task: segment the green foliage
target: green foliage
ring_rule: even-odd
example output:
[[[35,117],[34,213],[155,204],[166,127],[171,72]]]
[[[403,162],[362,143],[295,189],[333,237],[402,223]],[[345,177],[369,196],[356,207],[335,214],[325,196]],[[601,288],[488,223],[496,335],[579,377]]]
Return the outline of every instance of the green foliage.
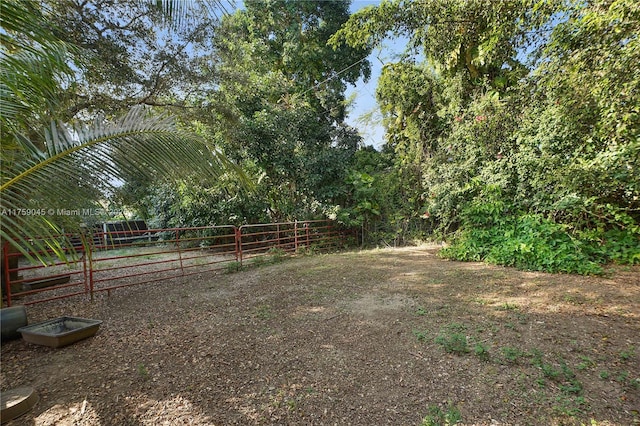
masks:
[[[624,263],[637,263],[640,252],[640,240],[637,233],[619,228],[572,232],[570,226],[557,223],[538,214],[527,214],[511,211],[506,204],[494,193],[483,199],[471,203],[462,213],[462,229],[454,240],[452,245],[440,251],[442,256],[458,260],[481,261],[529,270],[535,270],[587,274],[597,274],[603,272],[599,264],[613,261]]]
[[[442,332],[434,339],[435,343],[440,345],[448,352],[458,354],[464,354],[470,352],[467,340],[467,336],[465,334],[456,332]]]
[[[477,342],[474,346],[474,350],[473,351],[475,355],[476,356],[480,359],[484,361],[485,361],[489,360],[490,356],[490,354],[487,346],[481,342]]]
[[[75,68],[73,78],[64,85],[62,107],[59,111],[63,120],[82,119],[101,113],[110,116],[121,114],[132,105],[147,105],[151,107],[171,109],[173,114],[192,117],[201,111],[202,94],[211,90],[216,78],[209,62],[212,48],[212,38],[219,24],[219,18],[230,4],[222,0],[199,0],[185,1],[173,0],[121,1],[88,0],[80,2],[69,0],[41,0],[39,6],[56,36],[70,45],[82,47],[70,56],[81,66]]]
[[[414,314],[418,316],[423,316],[427,314],[427,310],[423,307],[419,307],[415,310]]]
[[[560,365],[561,370],[564,381],[559,388],[565,393],[570,394],[582,395],[583,386],[581,382],[577,379],[576,375],[563,360]]]
[[[352,226],[359,226],[366,227],[371,221],[380,216],[380,206],[377,200],[376,188],[374,186],[375,181],[374,177],[366,173],[353,170],[347,178],[347,183],[350,193],[352,204],[348,209],[341,209],[337,211],[336,218],[342,223]]]
[[[547,363],[543,363],[540,367],[545,377],[547,377],[551,379],[553,379],[557,378],[560,374],[559,370],[558,370],[552,365]]]
[[[626,349],[620,352],[620,359],[623,361],[628,361],[636,357],[636,348],[632,346],[631,346]]]
[[[147,380],[150,378],[150,374],[147,368],[143,363],[139,363],[137,366],[137,373],[139,377],[143,380]]]
[[[0,231],[1,243],[8,242],[30,258],[29,250],[34,249],[41,261],[46,262],[55,255],[65,260],[69,241],[59,241],[60,232],[80,232],[81,216],[69,217],[55,213],[60,210],[78,210],[96,206],[115,187],[135,176],[141,179],[152,180],[160,176],[168,180],[178,181],[196,175],[201,183],[224,173],[235,174],[238,170],[198,135],[186,132],[165,114],[153,114],[139,106],[130,110],[131,104],[142,104],[146,102],[128,102],[118,99],[118,111],[129,111],[117,117],[104,115],[108,105],[97,105],[82,92],[87,86],[86,74],[92,74],[98,41],[89,39],[97,32],[99,36],[122,29],[112,22],[104,22],[110,12],[87,2],[77,5],[64,1],[41,4],[36,1],[11,1],[3,3],[1,16],[2,70],[0,74],[1,109],[0,204],[3,215]],[[101,22],[79,31],[76,39],[71,40],[64,31],[78,28],[65,19],[65,13],[81,13],[105,13]],[[135,7],[146,8],[174,4],[170,0],[155,2],[141,2]],[[137,27],[152,17],[143,13],[128,23]],[[171,21],[161,6],[154,17]],[[113,87],[134,91],[132,87],[120,87],[112,76]],[[99,91],[106,91],[109,84],[103,79]],[[110,52],[112,61],[120,61],[123,57]],[[122,22],[123,16],[114,13],[113,18]],[[71,105],[81,97],[83,106]],[[137,55],[136,59],[145,62],[149,61]],[[21,210],[36,214],[20,214]]]
[[[582,356],[580,357],[582,361],[578,364],[577,369],[580,370],[586,370],[596,365],[592,358],[586,356]]]
[[[413,334],[419,342],[423,342],[427,340],[429,333],[427,330],[419,330],[416,329],[412,330],[412,332]]]
[[[205,226],[221,224],[241,225],[248,223],[269,223],[268,202],[260,197],[260,191],[265,191],[264,182],[260,182],[255,166],[245,163],[246,176],[256,183],[252,192],[244,188],[241,181],[231,174],[224,174],[217,180],[205,186],[200,182],[191,181],[176,183],[158,181],[153,186],[130,184],[123,186],[115,194],[114,198],[122,204],[134,207],[138,214],[154,227],[161,228],[189,226]]]
[[[385,66],[382,71],[376,92],[381,110],[385,118],[383,122],[389,134],[393,136],[388,143],[398,152],[403,152],[402,165],[407,167],[411,164],[420,164],[430,152],[434,151],[439,137],[446,129],[446,117],[438,110],[442,104],[443,80],[432,70],[427,67],[402,62]]]
[[[430,230],[453,241],[441,254],[459,260],[480,260],[524,269],[589,274],[601,273],[601,265],[610,262],[637,264],[640,253],[640,114],[638,110],[640,47],[640,6],[632,0],[581,2],[482,2],[429,0],[422,2],[389,1],[356,13],[331,40],[357,46],[378,46],[387,35],[411,34],[411,49],[399,63],[385,65],[376,93],[387,130],[387,149],[393,151],[397,183],[394,187],[406,201],[393,206],[407,217],[411,208],[429,222]],[[532,52],[527,68],[518,49]],[[421,53],[424,60],[420,63],[412,53]],[[380,221],[390,220],[381,214]]]
[[[395,155],[388,149],[380,152],[371,147],[363,147],[355,153],[353,164],[346,179],[346,193],[342,203],[327,210],[329,216],[349,226],[361,227],[363,244],[376,246],[401,245],[414,240],[425,239],[429,232],[430,222],[421,217],[418,211],[419,203],[412,194],[413,190],[394,165]]]
[[[349,1],[245,1],[245,7],[218,20],[220,1],[83,2],[47,1],[9,1],[3,7],[2,62],[2,184],[12,181],[14,168],[69,143],[72,132],[56,124],[47,135],[39,130],[53,118],[85,120],[102,111],[108,118],[136,103],[177,112],[180,120],[173,130],[192,129],[204,140],[213,141],[256,182],[254,192],[245,190],[232,173],[218,174],[218,180],[203,186],[201,175],[187,179],[163,167],[171,163],[195,164],[200,155],[175,156],[149,160],[140,150],[105,148],[98,157],[110,159],[102,167],[125,183],[117,189],[109,188],[110,202],[131,208],[155,226],[238,224],[329,216],[346,225],[360,228],[365,245],[395,245],[438,236],[453,242],[441,254],[453,259],[482,261],[532,270],[597,274],[607,262],[640,264],[640,25],[640,7],[635,0],[560,1],[512,0],[489,2],[482,0],[384,1],[349,16]],[[409,49],[394,63],[385,63],[375,92],[388,134],[382,152],[363,147],[357,131],[346,124],[346,86],[370,75],[369,53],[388,36],[408,35]],[[76,154],[66,169],[69,190],[50,202],[65,204],[73,194],[100,200],[109,185],[94,172],[95,164]],[[2,200],[28,193],[36,203],[47,186],[28,183]],[[212,155],[215,170],[235,168]],[[142,164],[158,171],[142,174]],[[181,182],[167,182],[172,172]]]
[[[487,3],[481,0],[426,0],[418,2],[406,2],[395,0],[382,2],[378,7],[366,8],[355,14],[332,39],[333,43],[345,42],[352,46],[378,46],[389,32],[395,35],[410,35],[412,47],[421,48],[427,60],[449,74],[464,73],[471,82],[487,77],[495,81],[496,86],[505,85],[510,73],[516,73],[519,67],[515,57],[516,49],[527,39],[528,31],[532,25],[541,21],[553,10],[551,2],[535,2],[527,0],[513,0]]]
[[[59,95],[62,81],[68,81],[73,73],[69,59],[72,52],[77,52],[76,48],[62,40],[53,33],[57,29],[48,20],[36,1],[3,1],[0,22],[3,31],[0,36],[2,47],[0,54],[3,69],[0,73],[0,95],[2,110],[0,117],[0,139],[2,143],[2,162],[19,161],[24,153],[14,135],[18,134],[27,135],[37,145],[41,147],[43,136],[36,131],[50,124],[51,120],[60,118],[56,115],[63,101]],[[36,135],[38,140],[33,140]]]
[[[526,354],[520,350],[520,349],[512,347],[502,347],[501,350],[502,354],[506,360],[512,363],[516,363],[520,357],[522,357]]]
[[[421,426],[454,426],[462,421],[462,416],[460,410],[455,405],[450,402],[444,410],[440,407],[436,405],[430,405],[428,408],[428,413],[422,420]]]
[[[259,306],[258,306],[255,312],[255,316],[259,319],[263,320],[267,320],[272,319],[275,315],[271,306],[269,305],[261,305]]]
[[[227,263],[225,267],[225,272],[228,274],[235,273],[240,271],[242,267],[241,263],[237,261],[234,261]]]
[[[287,254],[285,250],[277,247],[273,247],[264,253],[258,253],[249,258],[247,263],[243,264],[242,266],[240,262],[229,262],[226,266],[226,273],[234,273],[250,267],[261,267],[281,263],[285,258]]]
[[[158,218],[161,223],[199,225],[230,223],[237,224],[315,218],[337,212],[339,206],[347,208],[350,189],[347,182],[355,153],[361,143],[361,136],[344,122],[347,104],[344,94],[347,84],[369,76],[368,50],[343,46],[334,48],[327,45],[327,39],[349,18],[348,2],[304,1],[275,1],[247,1],[244,8],[224,17],[213,39],[213,48],[210,53],[216,58],[216,72],[209,75],[216,88],[203,92],[204,102],[213,106],[208,113],[197,116],[202,132],[213,137],[228,156],[248,170],[256,182],[255,191],[249,193],[232,184],[203,187],[192,181],[187,187],[174,188],[156,184],[144,194],[145,203],[138,203],[139,211]],[[352,223],[372,208],[363,203],[354,217],[345,219],[344,223]]]
[[[273,247],[268,250],[267,255],[269,258],[269,262],[273,264],[279,263],[283,261],[287,254],[286,251],[281,248],[277,247]]]

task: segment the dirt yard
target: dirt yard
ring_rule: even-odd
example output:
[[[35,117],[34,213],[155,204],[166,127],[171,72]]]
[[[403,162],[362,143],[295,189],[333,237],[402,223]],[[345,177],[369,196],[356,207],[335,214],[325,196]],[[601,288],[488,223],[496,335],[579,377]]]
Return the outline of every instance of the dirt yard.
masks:
[[[274,424],[289,425],[428,425],[449,424],[480,425],[550,425],[554,424],[639,425],[640,417],[640,267],[616,267],[600,278],[523,272],[476,263],[459,263],[438,259],[435,247],[341,253],[295,258],[234,273],[191,277],[126,288],[101,295],[92,303],[80,297],[28,307],[30,324],[68,314],[104,320],[97,336],[57,350],[16,340],[2,345],[1,389],[34,386],[41,399],[31,412],[8,425],[232,425]]]

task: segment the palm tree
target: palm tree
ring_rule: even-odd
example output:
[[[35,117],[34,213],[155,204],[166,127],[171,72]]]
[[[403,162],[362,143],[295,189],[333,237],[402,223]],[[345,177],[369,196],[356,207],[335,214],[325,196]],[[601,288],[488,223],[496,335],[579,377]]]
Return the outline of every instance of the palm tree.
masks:
[[[152,179],[164,178],[182,179],[194,176],[200,181],[219,177],[222,173],[242,173],[199,136],[178,129],[169,116],[154,116],[142,107],[134,108],[121,118],[108,121],[98,116],[90,125],[70,125],[56,121],[56,112],[63,101],[59,97],[60,89],[72,76],[74,64],[69,63],[70,49],[75,49],[55,37],[37,1],[9,0],[0,4],[1,42],[0,60],[3,64],[0,73],[0,130],[1,134],[0,179],[0,240],[28,256],[31,248],[44,263],[54,256],[66,259],[64,248],[70,243],[59,237],[63,224],[66,232],[78,230],[80,224],[57,214],[60,210],[86,206],[132,174],[146,176]],[[166,0],[156,2],[170,16],[186,12],[177,6],[185,2]]]

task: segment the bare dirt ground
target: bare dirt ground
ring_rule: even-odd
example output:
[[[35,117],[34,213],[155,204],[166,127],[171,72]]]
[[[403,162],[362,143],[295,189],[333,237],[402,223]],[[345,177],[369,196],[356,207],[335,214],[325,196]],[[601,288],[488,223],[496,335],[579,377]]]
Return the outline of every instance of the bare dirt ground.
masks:
[[[530,425],[557,424],[639,425],[640,417],[640,267],[614,267],[603,278],[523,272],[476,263],[450,262],[437,258],[435,246],[300,257],[231,274],[207,274],[137,286],[102,294],[92,303],[81,297],[28,307],[30,324],[68,314],[104,320],[97,336],[57,350],[16,340],[2,345],[1,390],[32,385],[41,399],[31,412],[8,425],[228,425],[232,424],[343,425],[429,425],[453,423],[468,425]]]

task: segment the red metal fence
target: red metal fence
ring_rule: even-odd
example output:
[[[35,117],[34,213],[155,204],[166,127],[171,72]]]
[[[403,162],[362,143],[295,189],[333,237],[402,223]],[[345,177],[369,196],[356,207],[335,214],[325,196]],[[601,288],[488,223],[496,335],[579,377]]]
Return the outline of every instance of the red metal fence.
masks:
[[[95,232],[89,236],[68,236],[73,245],[67,249],[70,261],[56,261],[48,265],[30,263],[19,253],[11,250],[7,243],[3,248],[3,297],[7,306],[11,306],[15,299],[20,299],[21,304],[27,305],[79,295],[88,295],[92,298],[97,293],[140,284],[214,271],[240,268],[248,259],[300,252],[333,249],[347,244],[352,233],[340,229],[334,222],[323,220],[234,226],[223,226]]]

